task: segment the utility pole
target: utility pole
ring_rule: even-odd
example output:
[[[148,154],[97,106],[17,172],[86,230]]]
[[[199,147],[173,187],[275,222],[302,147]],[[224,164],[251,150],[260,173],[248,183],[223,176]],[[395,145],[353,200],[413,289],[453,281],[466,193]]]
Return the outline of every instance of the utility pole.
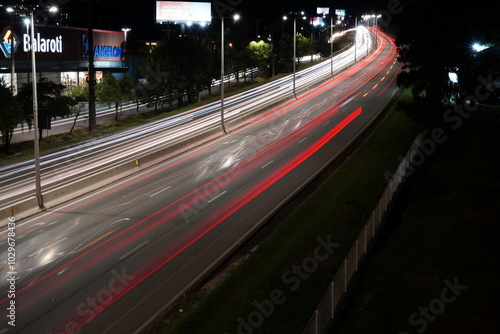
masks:
[[[17,76],[15,66],[15,47],[18,42],[15,37],[14,28],[14,15],[15,14],[11,13],[11,29],[10,27],[11,33],[10,37],[11,53],[11,90],[13,95],[16,96],[17,94]]]
[[[293,49],[293,92],[295,99],[297,99],[296,90],[296,59],[297,43],[296,38],[297,34],[296,30],[297,28],[296,17],[294,17],[294,30]]]
[[[94,14],[93,11],[92,4],[93,0],[88,0],[88,32],[87,36],[88,40],[88,57],[89,61],[88,70],[89,104],[88,110],[89,114],[89,132],[91,133],[95,132],[96,128],[96,109],[95,102],[96,104],[95,89],[95,82],[96,74],[95,76],[94,57],[94,46],[93,31],[92,18]]]
[[[357,21],[357,16],[355,19],[355,23],[354,40],[354,61],[356,64],[357,60],[356,48],[357,46],[357,35],[358,29],[357,31],[358,26]]]
[[[39,135],[39,131],[38,110],[37,85],[36,70],[36,61],[35,54],[36,42],[34,36],[34,29],[35,23],[34,10],[32,9],[30,13],[31,15],[30,38],[31,50],[32,70],[33,80],[32,84],[33,90],[33,111],[34,133],[34,155],[35,163],[35,190],[39,208],[43,210],[45,209],[42,196],[41,185],[40,155],[39,150]]]

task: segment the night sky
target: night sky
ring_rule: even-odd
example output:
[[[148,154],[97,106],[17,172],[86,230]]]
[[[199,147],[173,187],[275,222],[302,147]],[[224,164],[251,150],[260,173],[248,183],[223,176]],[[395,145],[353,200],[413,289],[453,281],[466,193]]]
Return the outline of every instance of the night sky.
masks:
[[[311,1],[285,0],[278,1],[266,0],[214,0],[212,4],[212,16],[213,14],[212,28],[217,29],[218,21],[215,17],[218,13],[215,8],[215,3],[224,4],[234,8],[234,13],[238,13],[241,17],[240,28],[244,27],[249,35],[253,34],[258,21],[264,25],[280,24],[282,16],[292,11],[298,12],[304,10],[308,16],[314,16],[318,7],[328,7],[332,10],[337,9],[347,9],[347,15],[360,15],[369,11],[375,13],[387,6],[387,0],[315,0]],[[146,40],[154,40],[161,37],[162,26],[155,23],[155,0],[138,1],[133,3],[116,0],[94,0],[93,19],[95,29],[120,30],[125,27],[133,28],[128,38]],[[87,6],[86,1],[78,0],[53,0],[59,4],[58,22],[63,25],[78,27],[87,27]],[[7,4],[12,3],[16,4],[22,1],[35,4],[41,2],[38,0],[8,0],[1,2]],[[10,16],[6,14],[4,9],[0,15],[0,20],[10,20]],[[232,16],[231,11],[225,11],[223,15]],[[50,24],[55,24],[55,20]]]
[[[257,19],[263,20],[275,20],[280,21],[282,16],[291,11],[297,11],[304,10],[309,16],[313,16],[316,12],[316,7],[330,7],[331,10],[338,9],[346,9],[348,15],[360,15],[369,10],[373,12],[383,9],[386,4],[387,0],[337,0],[339,1],[326,0],[301,1],[295,0],[282,1],[262,0],[219,0],[219,3],[227,4],[231,7],[234,7],[234,12],[240,14],[243,22],[250,26],[254,26]],[[147,38],[150,34],[152,38],[160,28],[159,24],[155,24],[155,3],[157,2],[152,0],[135,2],[141,6],[131,6],[122,1],[112,0],[102,0],[97,3],[96,18],[99,20],[98,27],[105,29],[120,30],[123,26],[132,27],[131,38]],[[216,17],[217,13],[213,5],[212,8],[212,15]],[[78,2],[75,0],[71,0],[67,7],[71,7],[72,2]],[[223,15],[232,15],[228,12]],[[212,21],[216,25],[216,19]],[[217,1],[212,1],[213,4]]]
[[[375,12],[384,6],[385,0],[342,0],[334,1],[330,0],[304,1],[291,0],[287,1],[253,0],[219,0],[219,3],[227,4],[231,7],[234,7],[234,12],[239,13],[244,21],[254,21],[258,19],[275,18],[280,21],[283,15],[291,11],[295,11],[304,10],[312,16],[316,11],[316,7],[330,7],[332,10],[338,8],[347,10],[349,14],[359,15],[369,10]],[[155,5],[156,1],[152,0],[142,1],[136,2],[132,5],[122,1],[114,0],[100,0],[95,3],[94,18],[97,21],[96,28],[106,29],[119,30],[123,27],[128,26],[137,30],[152,30],[159,28],[155,23]],[[82,12],[82,1],[71,0],[66,4],[61,6],[61,10],[69,12],[71,25],[81,25],[77,21],[83,21]],[[212,15],[217,15],[213,5],[212,8]],[[231,6],[231,4],[236,4],[236,6]],[[213,4],[217,2],[212,1]]]

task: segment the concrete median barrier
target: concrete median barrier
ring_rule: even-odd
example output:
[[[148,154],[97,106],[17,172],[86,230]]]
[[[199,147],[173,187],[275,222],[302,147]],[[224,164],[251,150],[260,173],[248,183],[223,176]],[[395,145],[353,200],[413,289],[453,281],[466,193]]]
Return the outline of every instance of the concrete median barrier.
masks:
[[[56,206],[79,197],[130,176],[139,171],[145,168],[153,166],[177,155],[201,145],[211,140],[223,135],[222,130],[218,127],[214,127],[197,134],[187,139],[183,139],[173,142],[169,145],[151,153],[132,159],[121,164],[75,181],[65,183],[60,186],[47,192],[43,192],[44,204],[47,210],[51,210]],[[10,217],[15,217],[17,221],[31,216],[41,212],[36,196],[32,196],[13,205],[0,208],[0,227],[6,226]]]

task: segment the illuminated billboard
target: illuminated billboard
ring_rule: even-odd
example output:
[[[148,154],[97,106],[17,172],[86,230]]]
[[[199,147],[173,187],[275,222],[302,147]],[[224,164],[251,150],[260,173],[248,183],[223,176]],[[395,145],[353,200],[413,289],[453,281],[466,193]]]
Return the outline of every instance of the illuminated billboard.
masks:
[[[335,13],[337,16],[338,20],[343,21],[345,20],[346,12],[346,10],[344,9],[337,9],[336,8]]]
[[[325,26],[325,24],[323,18],[324,17],[314,17],[310,18],[310,24],[314,26],[314,27],[321,26]]]
[[[164,1],[156,1],[156,23],[164,23],[168,22],[177,23],[195,24],[206,25],[211,21],[211,2],[186,2]]]
[[[328,7],[317,7],[317,14],[320,15],[329,15],[330,13],[330,8]]]

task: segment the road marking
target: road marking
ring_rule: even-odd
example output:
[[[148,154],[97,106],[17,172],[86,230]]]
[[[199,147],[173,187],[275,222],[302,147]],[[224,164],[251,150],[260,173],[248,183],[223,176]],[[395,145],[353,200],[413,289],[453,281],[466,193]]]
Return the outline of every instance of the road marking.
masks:
[[[358,97],[359,93],[358,93],[342,103],[343,104],[340,104],[338,108],[342,108],[343,107],[349,103],[357,97]]]
[[[151,198],[171,188],[171,186],[169,186],[155,193],[150,195],[149,197]]]
[[[65,237],[57,241],[56,242],[51,244],[51,246],[55,245],[64,241],[68,239],[68,237]]]
[[[59,222],[59,220],[57,220],[53,222],[47,225],[47,226],[51,226]]]
[[[131,219],[127,218],[123,218],[123,219],[118,220],[114,222],[109,226],[111,226],[119,222],[124,221],[128,221]]]
[[[308,138],[306,137],[303,138],[299,141],[298,142],[299,144],[303,142]]]
[[[227,194],[227,190],[224,191],[211,199],[206,202],[209,203],[210,203],[214,201],[225,194],[226,192]]]
[[[274,160],[272,160],[270,161],[261,167],[263,169],[270,165],[270,164],[274,162]]]
[[[117,230],[119,229],[117,228],[103,235],[97,239],[83,247],[73,252],[73,254],[75,254],[89,247],[103,239]]]
[[[138,250],[148,243],[149,243],[149,240],[146,240],[146,241],[142,243],[125,254],[120,257],[119,256],[119,260],[122,260]]]

